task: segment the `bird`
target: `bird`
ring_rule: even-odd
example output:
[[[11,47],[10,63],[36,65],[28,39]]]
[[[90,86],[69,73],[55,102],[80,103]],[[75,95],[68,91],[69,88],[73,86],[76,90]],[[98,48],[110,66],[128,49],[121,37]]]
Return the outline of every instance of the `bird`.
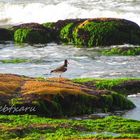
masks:
[[[64,62],[65,63],[61,66],[53,70],[52,69],[50,73],[60,73],[59,77],[61,77],[62,73],[66,72],[67,71],[67,67],[68,65],[69,64],[67,59],[65,59]]]

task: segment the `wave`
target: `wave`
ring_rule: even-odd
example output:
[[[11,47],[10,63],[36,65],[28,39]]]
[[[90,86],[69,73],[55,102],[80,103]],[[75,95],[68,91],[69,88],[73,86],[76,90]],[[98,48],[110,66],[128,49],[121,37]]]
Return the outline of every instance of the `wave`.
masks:
[[[67,2],[60,2],[57,4],[37,3],[8,3],[0,2],[0,25],[17,24],[31,22],[36,22],[40,23],[49,22],[54,22],[58,20],[68,19],[73,18],[86,18],[105,17],[109,17],[124,18],[135,22],[139,24],[140,26],[140,11],[138,6],[128,5],[127,7],[123,6],[118,7],[116,3],[116,7],[106,6],[100,3],[88,4],[84,6],[84,4],[80,3],[75,4],[65,1]]]

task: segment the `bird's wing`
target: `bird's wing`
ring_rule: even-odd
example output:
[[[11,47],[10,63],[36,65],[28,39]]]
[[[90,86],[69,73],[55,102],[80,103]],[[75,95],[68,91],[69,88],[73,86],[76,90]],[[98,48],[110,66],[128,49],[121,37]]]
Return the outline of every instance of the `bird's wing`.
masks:
[[[61,66],[51,71],[52,72],[58,72],[63,71],[64,67],[65,66]]]

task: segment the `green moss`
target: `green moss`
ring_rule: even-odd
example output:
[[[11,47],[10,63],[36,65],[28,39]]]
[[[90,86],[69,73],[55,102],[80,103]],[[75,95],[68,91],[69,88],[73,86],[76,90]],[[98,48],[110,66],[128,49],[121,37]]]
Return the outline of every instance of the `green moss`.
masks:
[[[98,89],[105,89],[121,93],[122,94],[126,94],[126,95],[134,93],[132,94],[136,94],[140,92],[139,84],[140,82],[140,78],[124,78],[108,79],[104,79],[100,78],[102,79],[88,78],[80,78],[72,80],[77,83],[85,84],[89,85],[90,84],[94,86]]]
[[[97,96],[91,95],[93,96],[77,95],[78,96],[70,95],[54,95],[56,96],[50,98],[53,98],[51,102],[44,101],[42,100],[38,101],[39,109],[40,114],[41,114],[52,117],[57,116],[70,116],[86,114],[91,114],[98,111],[98,110],[102,110],[103,112],[107,112],[117,110],[122,110],[131,109],[135,107],[135,105],[124,96],[120,94],[114,92],[114,93],[99,95],[101,96]]]
[[[72,30],[74,23],[70,23],[68,24],[61,29],[60,34],[60,39],[63,41],[61,42],[71,43],[72,41]]]
[[[22,43],[27,41],[26,37],[31,31],[31,29],[19,29],[15,31],[14,36],[14,40],[19,43]]]
[[[107,112],[117,110],[133,109],[135,106],[132,102],[128,100],[125,96],[115,92],[111,93],[113,94],[106,94],[108,95],[104,94],[100,96],[102,97],[99,99],[100,106],[102,106],[102,110],[105,112]]]
[[[98,79],[92,78],[78,78],[71,80],[74,82],[83,84],[84,83],[96,81]]]
[[[111,109],[112,111],[113,104],[113,100],[114,102],[113,97],[112,95],[104,95],[106,94],[102,95],[100,100],[102,101],[100,101],[103,107],[103,111],[106,112],[110,111]]]
[[[118,79],[104,79],[96,80],[96,83],[95,84],[98,89],[106,89],[111,90],[112,88],[113,87],[118,85],[122,83],[124,83],[122,82],[129,80],[126,78],[122,78]]]
[[[22,101],[23,99],[21,97],[19,98],[14,98],[10,100],[10,105],[12,106],[16,105],[20,105],[24,103]]]
[[[76,78],[78,79],[73,79],[73,82],[80,83],[84,83],[82,84],[90,82],[94,84],[95,84],[95,86],[99,89],[106,89],[110,90],[113,88],[111,87],[117,86],[125,82],[130,81],[135,81],[140,80],[139,78],[121,78],[111,79],[107,79],[99,78],[101,79],[89,78]]]
[[[98,46],[104,46],[112,44],[112,41],[115,44],[121,44],[122,39],[126,40],[129,39],[127,34],[124,32],[119,31],[120,23],[115,21],[97,22],[93,22],[89,21],[89,22],[82,26],[78,26],[75,30],[73,34],[74,36],[73,35],[75,43],[75,44],[80,45],[84,45],[89,47]]]
[[[12,64],[23,63],[30,62],[30,60],[26,59],[21,59],[18,58],[14,59],[10,59],[0,60],[0,62],[5,63],[14,63]]]
[[[54,29],[55,27],[55,23],[53,22],[46,22],[48,23],[43,23],[43,26],[50,29]]]
[[[40,60],[34,60],[21,58],[15,58],[11,59],[6,59],[0,60],[0,62],[5,63],[10,63],[14,64],[23,63],[38,63],[36,64],[43,62]],[[41,79],[39,80],[44,79],[46,79],[42,77],[38,77],[38,78],[35,79]]]
[[[117,109],[120,110],[128,109],[132,109],[136,106],[129,100],[127,100],[127,98],[123,95],[117,93],[113,93],[112,96],[113,99],[111,100],[113,100],[112,107]]]
[[[73,79],[73,81],[78,83],[82,83],[93,82],[91,83],[95,84],[95,86],[99,89],[106,89],[111,90],[113,86],[119,85],[120,84],[126,81],[131,80],[138,80],[134,78],[121,78],[111,79],[107,79],[99,78],[101,79],[89,78],[76,78],[78,79]]]
[[[140,47],[133,47],[129,48],[116,48],[106,49],[101,51],[103,55],[122,55],[125,56],[123,55],[129,56],[133,56],[140,55]]]
[[[98,97],[89,95],[60,95],[56,95],[50,98],[52,98],[52,101],[49,102],[41,100],[38,102],[39,106],[39,110],[41,113],[39,114],[44,114],[44,115],[53,117],[56,116],[71,116],[76,115],[89,114],[93,113],[96,109],[96,103],[98,99]]]
[[[47,33],[37,30],[31,29],[17,29],[14,34],[14,38],[15,42],[20,43],[45,43],[49,42],[50,38],[49,39],[49,35],[47,35]]]
[[[126,119],[119,117],[112,116],[104,118],[105,119],[89,120],[81,120],[59,119],[54,119],[42,117],[40,117],[32,115],[0,115],[0,122],[2,126],[0,130],[0,138],[3,139],[13,139],[30,140],[45,139],[49,140],[66,139],[93,138],[140,138],[140,121]]]
[[[127,42],[134,44],[140,43],[139,39],[138,41],[139,35],[138,35],[140,32],[138,31],[138,27],[136,28],[135,26],[137,25],[132,25],[132,22],[130,25],[123,21],[119,20],[97,21],[92,21],[89,20],[85,21],[75,28],[73,32],[74,44],[84,46],[90,47],[97,46],[106,46],[116,44],[123,44]],[[135,37],[132,37],[134,33]]]

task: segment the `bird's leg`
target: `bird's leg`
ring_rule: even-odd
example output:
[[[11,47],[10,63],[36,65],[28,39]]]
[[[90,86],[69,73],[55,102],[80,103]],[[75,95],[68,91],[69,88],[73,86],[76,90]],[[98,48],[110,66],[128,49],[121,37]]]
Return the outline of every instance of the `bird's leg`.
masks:
[[[61,75],[60,73],[59,77],[61,78],[62,73]]]

